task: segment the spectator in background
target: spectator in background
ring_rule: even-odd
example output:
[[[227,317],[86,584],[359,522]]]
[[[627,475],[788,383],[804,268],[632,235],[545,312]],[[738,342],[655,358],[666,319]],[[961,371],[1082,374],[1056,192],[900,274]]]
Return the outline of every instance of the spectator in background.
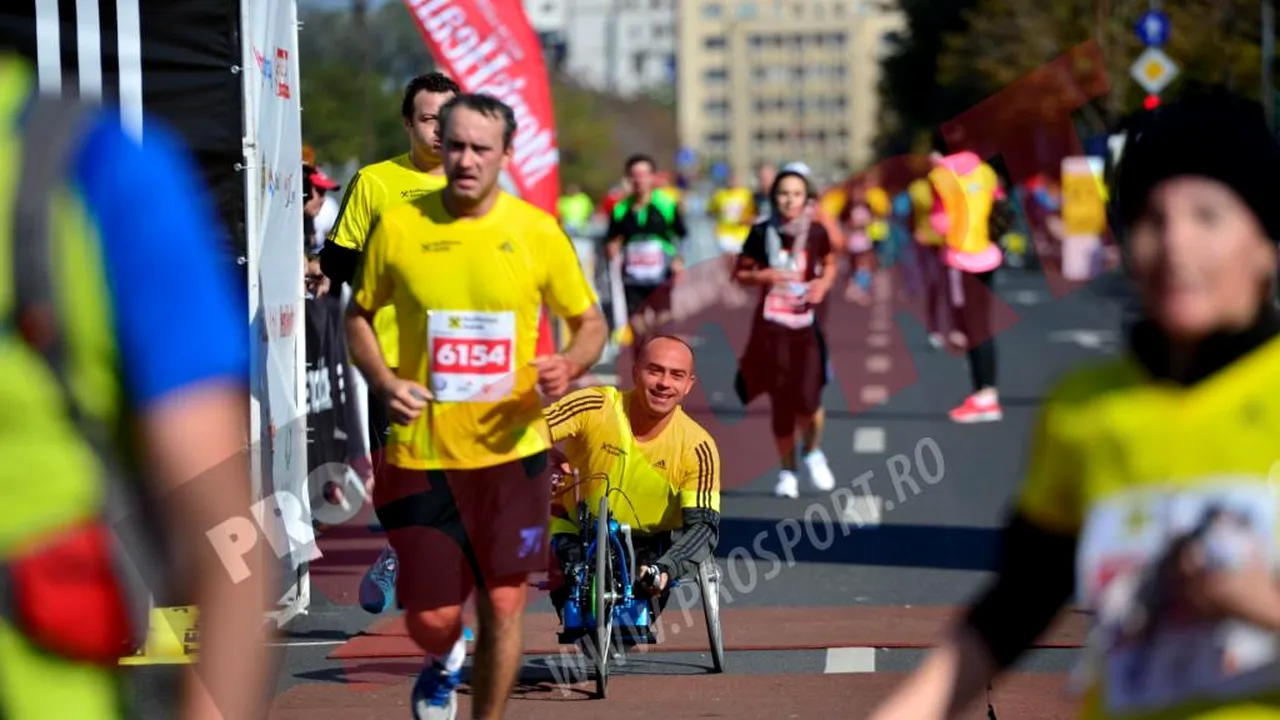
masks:
[[[318,253],[328,228],[332,226],[333,221],[328,219],[328,225],[322,231],[320,218],[328,198],[327,193],[341,186],[317,168],[304,164],[303,169],[304,225],[304,250],[309,255]]]
[[[325,240],[335,224],[339,214],[340,206],[333,193],[341,188],[341,185],[326,174],[317,166],[312,163],[312,183],[319,193],[321,198],[321,205],[314,218],[317,248],[322,248]]]

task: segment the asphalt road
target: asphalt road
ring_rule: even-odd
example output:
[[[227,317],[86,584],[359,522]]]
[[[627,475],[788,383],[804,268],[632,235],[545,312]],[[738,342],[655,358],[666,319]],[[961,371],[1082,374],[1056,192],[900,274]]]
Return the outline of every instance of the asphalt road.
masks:
[[[823,446],[841,486],[834,494],[808,492],[795,501],[770,496],[776,472],[763,399],[744,411],[731,390],[749,308],[726,308],[717,272],[694,275],[705,286],[685,289],[690,315],[675,328],[696,344],[700,389],[689,397],[687,409],[714,432],[725,468],[720,563],[725,576],[724,622],[730,650],[725,675],[710,675],[696,600],[677,620],[685,636],[667,635],[669,650],[633,655],[618,669],[607,700],[588,699],[562,657],[530,657],[508,717],[559,719],[664,715],[668,717],[802,718],[861,715],[924,655],[924,648],[941,636],[948,607],[962,604],[982,586],[994,561],[998,528],[1018,485],[1034,414],[1046,387],[1063,371],[1117,350],[1122,296],[1107,279],[1054,299],[1041,275],[1005,270],[996,285],[1012,323],[997,338],[1004,422],[972,426],[953,425],[945,415],[967,392],[968,376],[963,358],[930,349],[921,326],[889,287],[869,309],[835,300],[827,328],[836,376],[825,397],[829,417]],[[331,658],[347,640],[385,619],[366,615],[354,601],[359,576],[380,550],[381,538],[364,530],[339,530],[320,541],[326,557],[314,566],[311,611],[290,624],[282,642],[274,718],[406,717],[410,687],[420,661],[403,655],[391,641],[368,645],[402,657]],[[1080,632],[1071,631],[1058,647],[1030,652],[1011,679],[995,688],[994,701],[999,718],[1067,718],[1072,705],[1063,688]],[[143,669],[146,717],[161,717],[165,670]],[[715,255],[704,227],[696,231],[695,252],[706,258]],[[539,628],[552,608],[541,593],[530,609]],[[602,381],[629,374],[626,366],[595,369]],[[526,648],[548,647],[553,639],[526,636]]]

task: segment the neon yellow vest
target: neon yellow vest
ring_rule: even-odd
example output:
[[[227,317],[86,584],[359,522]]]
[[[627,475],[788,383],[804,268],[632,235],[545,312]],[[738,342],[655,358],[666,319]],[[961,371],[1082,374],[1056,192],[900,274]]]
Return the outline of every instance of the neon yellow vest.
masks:
[[[9,327],[13,313],[13,214],[22,153],[18,116],[34,88],[34,78],[24,62],[0,54],[0,279],[0,313],[5,329],[0,335],[0,507],[6,508],[7,520],[0,524],[0,561],[42,538],[99,512],[101,495],[96,455],[64,412],[61,391],[44,361]],[[112,329],[109,297],[98,240],[85,208],[68,184],[55,198],[51,206],[54,261],[62,280],[57,287],[59,324],[67,346],[69,381],[83,409],[111,427],[119,427],[122,388],[115,372],[117,354]]]

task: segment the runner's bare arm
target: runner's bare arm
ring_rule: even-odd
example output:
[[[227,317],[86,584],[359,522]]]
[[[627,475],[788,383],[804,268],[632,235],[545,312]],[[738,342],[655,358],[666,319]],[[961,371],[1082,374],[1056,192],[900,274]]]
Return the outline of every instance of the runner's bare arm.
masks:
[[[142,437],[152,472],[147,475],[158,483],[168,526],[176,533],[174,547],[185,550],[189,555],[178,558],[181,567],[191,568],[196,602],[201,611],[201,662],[190,677],[183,718],[260,717],[265,708],[259,686],[273,668],[261,620],[265,600],[273,589],[272,565],[262,556],[268,546],[261,542],[241,556],[240,576],[233,578],[204,533],[227,522],[248,516],[253,499],[244,448],[249,444],[247,401],[239,384],[210,381],[187,388],[143,410],[141,421]]]
[[[584,374],[598,362],[608,337],[608,326],[597,305],[592,305],[583,314],[565,318],[570,330],[572,340],[562,355],[571,363],[574,380]]]

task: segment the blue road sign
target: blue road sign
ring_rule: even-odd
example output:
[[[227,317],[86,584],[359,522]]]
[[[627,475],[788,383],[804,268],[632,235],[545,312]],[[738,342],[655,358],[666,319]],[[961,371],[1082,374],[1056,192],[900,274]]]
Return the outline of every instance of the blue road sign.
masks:
[[[1167,43],[1170,35],[1170,25],[1168,16],[1161,11],[1153,10],[1143,14],[1135,26],[1135,31],[1139,39],[1145,46],[1154,47],[1161,47]]]

